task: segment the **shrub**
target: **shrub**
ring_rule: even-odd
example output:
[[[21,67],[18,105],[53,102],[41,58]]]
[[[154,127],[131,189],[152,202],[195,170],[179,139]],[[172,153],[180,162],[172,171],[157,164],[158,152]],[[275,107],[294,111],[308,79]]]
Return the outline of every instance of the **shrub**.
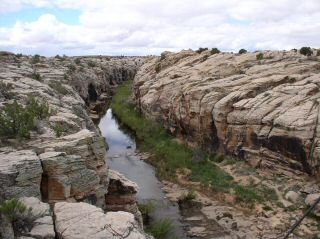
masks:
[[[79,65],[81,62],[80,58],[77,58],[74,60],[75,64]]]
[[[62,134],[66,131],[64,127],[60,124],[57,123],[53,125],[52,124],[51,128],[55,133],[56,137],[58,137],[58,138],[62,136]]]
[[[204,51],[208,50],[208,48],[204,48],[200,47],[196,52],[200,54],[201,53]]]
[[[264,54],[262,53],[260,53],[256,55],[256,59],[258,60],[262,60],[264,58]]]
[[[40,55],[37,54],[33,56],[31,60],[31,63],[34,64],[35,64],[40,62]]]
[[[72,64],[71,63],[68,67],[68,68],[70,72],[74,72],[76,70],[76,66]]]
[[[17,59],[18,58],[21,58],[23,55],[20,53],[16,54]]]
[[[33,72],[31,76],[31,78],[32,78],[38,81],[42,81],[42,79],[40,74],[36,72]]]
[[[145,203],[138,203],[138,207],[140,212],[141,212],[144,224],[148,224],[150,218],[150,214],[155,210],[156,206],[152,201],[149,201]]]
[[[316,55],[316,56],[320,56],[320,49],[318,49]]]
[[[96,67],[96,63],[94,61],[90,61],[87,63],[89,67]]]
[[[47,118],[51,115],[50,108],[47,102],[43,101],[40,101],[34,97],[29,97],[27,100],[27,105],[26,110],[31,111],[34,116],[35,117],[42,120]]]
[[[309,47],[303,47],[299,50],[300,54],[307,56],[311,56],[313,53],[312,49]]]
[[[27,207],[17,199],[13,198],[15,199],[7,200],[5,201],[0,204],[0,214],[4,215],[11,223],[17,219],[19,215],[27,211]]]
[[[158,74],[161,70],[161,65],[162,64],[158,63],[157,64],[155,67],[156,74],[157,72]]]
[[[70,94],[70,91],[65,87],[64,87],[62,83],[57,81],[51,81],[48,83],[49,87],[50,87],[56,91],[56,93],[64,95]]]
[[[11,91],[13,88],[12,84],[8,83],[3,83],[5,82],[0,81],[0,96],[2,96],[6,99],[12,99],[14,94]]]
[[[179,199],[181,201],[187,202],[190,201],[194,200],[196,197],[196,193],[193,191],[188,191],[188,192],[181,195]]]
[[[220,52],[221,51],[217,48],[212,48],[210,52],[212,54],[219,54]]]
[[[238,53],[240,54],[244,54],[248,52],[247,51],[246,49],[240,49]]]
[[[173,232],[174,226],[172,219],[164,218],[166,219],[161,219],[157,221],[150,226],[146,228],[146,232],[152,235],[156,239],[164,239],[166,238]]]
[[[35,128],[35,119],[42,119],[46,118],[50,115],[49,108],[48,104],[44,102],[41,102],[34,98],[28,98],[26,107],[24,107],[15,101],[11,104],[6,105],[4,108],[0,110],[0,136],[7,138],[13,137],[24,138],[30,138],[30,131]]]
[[[166,56],[165,53],[161,53],[161,55],[160,60],[164,60]]]

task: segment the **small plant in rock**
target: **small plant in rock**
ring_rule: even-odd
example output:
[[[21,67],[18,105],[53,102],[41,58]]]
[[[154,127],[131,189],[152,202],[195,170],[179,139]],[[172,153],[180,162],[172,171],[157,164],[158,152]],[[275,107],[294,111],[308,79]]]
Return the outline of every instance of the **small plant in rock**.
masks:
[[[34,129],[36,125],[36,119],[45,119],[50,115],[49,108],[48,104],[44,102],[41,102],[36,99],[32,97],[27,99],[27,104],[25,107],[20,104],[15,100],[12,104],[8,104],[0,110],[0,137],[9,138],[30,138],[30,131]]]
[[[96,67],[96,63],[94,61],[90,61],[87,63],[89,67]]]
[[[37,217],[32,214],[32,209],[30,206],[29,208],[17,199],[13,198],[14,199],[7,200],[1,203],[0,204],[0,215],[1,215],[6,218],[11,225],[15,235],[16,236],[22,235],[23,233],[28,232],[30,231]]]
[[[30,97],[27,99],[27,103],[26,110],[27,110],[33,114],[35,118],[43,120],[44,119],[48,118],[51,114],[50,108],[48,103],[44,101],[40,101],[34,97]]]
[[[1,96],[4,97],[6,99],[12,99],[14,95],[14,93],[12,91],[13,88],[12,84],[3,82],[4,81],[0,81],[0,98]]]
[[[156,74],[157,72],[158,74],[161,70],[161,64],[159,63],[157,63],[155,67]]]
[[[70,94],[70,91],[64,86],[63,85],[61,82],[57,81],[51,81],[48,83],[49,87],[50,87],[56,91],[57,93],[62,95],[66,95]]]
[[[244,54],[247,53],[247,50],[242,48],[243,49],[240,49],[238,53],[240,54]]]
[[[61,124],[57,123],[53,124],[55,125],[51,125],[51,129],[55,132],[56,137],[58,137],[58,138],[62,136],[65,131],[65,129]]]
[[[307,56],[311,56],[313,53],[312,49],[309,47],[303,47],[299,50],[300,54]]]
[[[17,59],[18,58],[21,58],[23,55],[20,53],[16,54]]]
[[[154,211],[156,207],[155,203],[151,202],[153,201],[149,201],[145,203],[138,203],[138,207],[140,212],[141,212],[144,224],[148,225],[150,218],[150,214]]]
[[[34,64],[35,64],[40,62],[40,55],[37,54],[33,56],[31,60],[31,63]]]
[[[71,63],[68,67],[68,71],[71,73],[76,71],[76,66],[72,64]]]
[[[210,52],[212,55],[215,54],[219,54],[220,52],[221,51],[217,48],[212,48]]]
[[[256,59],[258,60],[262,60],[264,58],[264,54],[262,53],[260,53],[256,55]]]
[[[1,214],[7,218],[10,222],[17,220],[18,216],[23,213],[27,211],[27,207],[17,199],[15,197],[14,199],[8,200],[5,201],[0,204],[0,214]]]
[[[200,54],[201,53],[204,51],[208,50],[208,48],[203,48],[201,47],[197,50],[195,51]]]
[[[160,59],[161,61],[165,59],[166,57],[165,53],[161,53]]]
[[[146,232],[152,235],[156,239],[166,239],[172,233],[174,229],[174,225],[172,219],[166,218],[165,219],[161,219],[157,221],[148,227],[146,228]]]
[[[80,58],[77,58],[74,60],[75,64],[79,65],[81,62]]]
[[[33,72],[31,76],[31,78],[32,78],[40,82],[42,81],[41,75],[39,73],[35,72]]]
[[[179,197],[179,201],[188,202],[194,200],[196,198],[196,194],[195,191],[191,190],[193,191],[189,191],[186,193],[184,193]]]

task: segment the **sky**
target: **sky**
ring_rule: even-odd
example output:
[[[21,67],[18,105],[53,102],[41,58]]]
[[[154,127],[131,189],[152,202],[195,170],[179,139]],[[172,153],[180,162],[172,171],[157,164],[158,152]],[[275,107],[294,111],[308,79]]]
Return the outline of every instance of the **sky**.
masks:
[[[184,49],[196,49],[200,47],[218,48],[223,51],[230,51],[237,52],[241,47],[250,51],[261,50],[287,50],[304,46],[320,48],[320,0],[174,0],[30,0],[0,0],[0,50],[26,54],[38,54],[47,56],[64,55],[157,55],[166,50],[171,51],[178,51]]]

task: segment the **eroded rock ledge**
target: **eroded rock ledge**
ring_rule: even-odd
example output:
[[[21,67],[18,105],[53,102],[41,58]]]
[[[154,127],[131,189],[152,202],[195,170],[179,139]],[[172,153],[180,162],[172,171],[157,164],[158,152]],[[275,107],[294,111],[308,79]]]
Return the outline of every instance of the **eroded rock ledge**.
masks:
[[[181,52],[176,54],[167,52],[163,54],[161,58],[149,60],[141,67],[134,80],[134,90],[136,102],[141,110],[145,115],[161,122],[176,135],[181,137],[206,149],[234,155],[247,160],[257,167],[266,167],[272,169],[292,171],[296,170],[303,171],[313,174],[319,174],[320,158],[320,62],[320,57],[306,57],[294,51],[263,52],[263,60],[257,60],[256,53],[238,54],[224,53],[212,55],[207,51],[200,54],[190,50]]]
[[[15,101],[22,105],[26,105],[26,100],[31,96],[48,103],[51,113],[50,118],[36,121],[36,127],[31,133],[30,139],[0,139],[0,202],[11,198],[32,197],[26,204],[41,204],[41,199],[49,209],[49,204],[55,205],[53,210],[38,218],[27,236],[33,238],[52,238],[56,236],[60,238],[101,238],[101,235],[112,238],[147,238],[142,229],[138,213],[134,211],[136,187],[133,191],[125,187],[131,183],[120,175],[116,178],[112,177],[113,182],[119,185],[122,196],[131,198],[130,205],[122,205],[122,209],[136,214],[122,212],[102,213],[109,207],[106,195],[111,196],[108,192],[109,184],[109,175],[106,163],[106,146],[105,141],[91,119],[90,114],[97,113],[87,107],[105,101],[114,87],[122,81],[132,79],[144,59],[130,57],[126,58],[110,57],[59,57],[51,58],[24,56],[19,56],[9,53],[0,52],[0,108]],[[94,218],[103,223],[104,230],[100,228],[100,224],[93,227],[84,227]],[[82,221],[77,218],[83,216],[82,212],[89,216]],[[53,231],[54,224],[56,235],[52,235]],[[74,233],[81,230],[82,235]],[[59,132],[54,128],[59,125]],[[0,237],[13,238],[4,236],[0,233]],[[113,193],[117,193],[112,186]]]

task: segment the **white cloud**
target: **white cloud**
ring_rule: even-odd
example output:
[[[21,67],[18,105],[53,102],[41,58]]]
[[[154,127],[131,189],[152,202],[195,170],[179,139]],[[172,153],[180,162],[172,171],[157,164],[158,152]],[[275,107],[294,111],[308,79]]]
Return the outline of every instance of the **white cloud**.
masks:
[[[251,0],[202,0],[196,2],[192,0],[119,0],[115,1],[105,0],[9,0],[1,0],[0,9],[4,7],[2,11],[17,11],[24,6],[42,7],[46,6],[81,10],[80,24],[76,26],[60,22],[52,15],[46,14],[40,17],[37,21],[28,23],[19,22],[9,28],[0,28],[0,47],[15,51],[24,51],[49,55],[62,54],[148,54],[159,53],[164,50],[177,50],[185,48],[210,47],[218,47],[224,50],[236,51],[240,48],[254,49],[288,49],[305,45],[319,47],[320,25],[320,0],[306,0],[302,2],[298,0],[271,0],[267,1]]]

